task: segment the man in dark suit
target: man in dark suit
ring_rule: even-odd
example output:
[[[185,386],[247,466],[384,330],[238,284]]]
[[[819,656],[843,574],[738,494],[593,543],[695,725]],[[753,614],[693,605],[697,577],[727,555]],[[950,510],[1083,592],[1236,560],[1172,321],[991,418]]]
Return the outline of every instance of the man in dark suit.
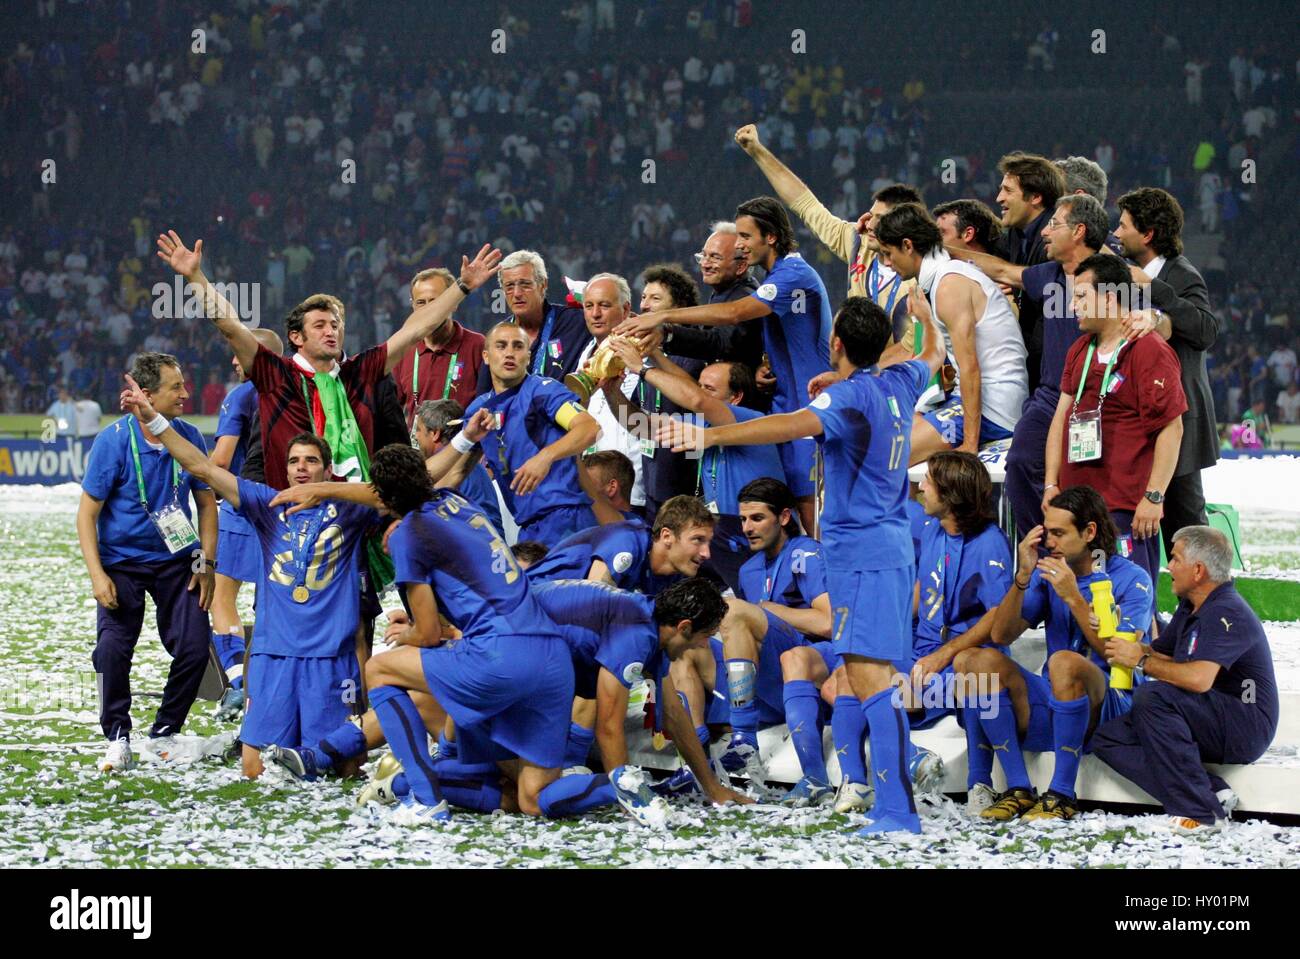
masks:
[[[1121,196],[1117,202],[1122,214],[1115,235],[1133,264],[1134,282],[1150,283],[1150,305],[1156,312],[1154,318],[1139,319],[1129,337],[1153,330],[1167,340],[1178,356],[1188,409],[1183,418],[1183,434],[1175,475],[1166,492],[1161,526],[1167,554],[1172,552],[1172,535],[1183,527],[1207,524],[1200,471],[1215,464],[1218,451],[1215,411],[1204,354],[1216,342],[1219,326],[1217,317],[1211,312],[1206,285],[1199,271],[1182,254],[1183,211],[1174,196],[1159,188],[1139,188]]]
[[[998,168],[1003,175],[997,198],[1002,216],[1001,223],[1006,230],[1003,250],[997,252],[1012,264],[1031,267],[1048,260],[1043,231],[1055,208],[1056,202],[1066,191],[1065,177],[1058,166],[1045,157],[1015,151],[1001,158]],[[1027,362],[1031,395],[1041,381],[1042,344],[1043,340],[1042,306],[1019,293],[1016,297],[1021,330],[1028,353]]]

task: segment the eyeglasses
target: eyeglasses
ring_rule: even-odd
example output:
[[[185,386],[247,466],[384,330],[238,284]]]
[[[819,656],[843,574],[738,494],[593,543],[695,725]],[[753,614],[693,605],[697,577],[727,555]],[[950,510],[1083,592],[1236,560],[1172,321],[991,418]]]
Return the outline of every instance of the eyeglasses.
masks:
[[[502,284],[503,290],[508,293],[517,289],[522,292],[530,291],[535,288],[536,284],[531,280],[519,280],[517,281],[510,281]]]
[[[698,252],[693,254],[693,258],[698,265],[702,265],[706,262],[712,264],[720,264],[726,261],[724,257],[715,253],[708,253]],[[731,262],[740,262],[746,260],[747,256],[738,254],[731,257]]]
[[[1050,232],[1060,228],[1067,227],[1068,223],[1059,222],[1054,219],[1048,221],[1045,227],[1046,231]]]

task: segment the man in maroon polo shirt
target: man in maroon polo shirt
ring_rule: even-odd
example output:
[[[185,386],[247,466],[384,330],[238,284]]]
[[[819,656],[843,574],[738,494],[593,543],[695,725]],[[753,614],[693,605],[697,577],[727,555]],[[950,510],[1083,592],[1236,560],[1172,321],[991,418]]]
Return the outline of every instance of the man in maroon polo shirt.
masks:
[[[1082,261],[1075,271],[1072,305],[1083,334],[1067,353],[1059,400],[1049,433],[1046,454],[1044,505],[1064,487],[1086,484],[1100,492],[1120,532],[1120,552],[1149,572],[1152,583],[1158,582],[1161,521],[1164,495],[1175,470],[1183,430],[1182,415],[1188,410],[1176,354],[1160,336],[1143,336],[1129,343],[1124,336],[1125,321],[1136,302],[1137,291],[1126,263],[1117,256],[1097,253]]]
[[[465,328],[453,317],[421,341],[394,367],[392,372],[397,398],[409,429],[413,430],[417,410],[421,402],[453,398],[463,409],[480,393],[492,387],[483,359],[484,339],[482,334]],[[433,302],[455,283],[456,278],[447,270],[441,267],[422,270],[410,282],[411,310],[417,310]]]
[[[330,297],[313,296],[290,312],[286,320],[287,339],[296,351],[292,358],[277,355],[260,346],[249,328],[240,323],[237,311],[208,280],[201,270],[202,240],[190,251],[174,231],[158,237],[159,256],[196,287],[204,298],[204,311],[229,343],[258,389],[266,484],[276,489],[287,488],[286,460],[288,440],[304,431],[326,435],[326,412],[314,378],[319,375],[335,377],[344,388],[360,437],[369,453],[373,454],[374,425],[369,402],[376,384],[389,373],[412,346],[441,327],[470,292],[489,280],[497,271],[501,253],[485,244],[473,261],[462,256],[461,276],[434,301],[415,310],[386,342],[342,360],[342,318]],[[359,463],[336,450],[333,479],[358,481],[362,479]]]

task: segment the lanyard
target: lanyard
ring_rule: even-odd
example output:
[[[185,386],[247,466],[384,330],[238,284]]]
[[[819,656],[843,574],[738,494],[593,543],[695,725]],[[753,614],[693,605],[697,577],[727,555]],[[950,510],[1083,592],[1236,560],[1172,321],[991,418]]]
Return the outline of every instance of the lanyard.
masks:
[[[536,347],[536,352],[533,358],[533,367],[532,372],[537,375],[543,375],[548,351],[549,343],[552,333],[556,309],[548,305],[546,318]]]
[[[410,424],[413,431],[417,412],[419,405],[419,359],[420,351],[418,345],[414,352],[412,372],[412,384],[411,417]],[[447,399],[457,376],[457,370],[458,352],[454,352],[450,357],[441,398]]]
[[[702,485],[704,459],[713,453],[710,459],[710,481],[712,496],[705,496],[707,501],[717,504],[717,480],[718,464],[722,457],[721,448],[712,446],[697,462],[697,489],[702,493],[707,492]]]
[[[1108,387],[1110,383],[1110,375],[1122,348],[1127,343],[1126,339],[1121,339],[1107,363],[1103,374],[1098,404],[1099,412],[1108,392]],[[1086,355],[1083,371],[1074,401],[1074,409],[1076,409],[1082,397],[1086,383],[1089,377],[1097,340],[1093,338],[1090,342]]]
[[[639,404],[644,411],[646,406],[645,397],[645,381],[643,376],[638,383],[638,388]],[[655,390],[655,399],[653,412],[658,414],[661,410],[661,393],[657,387]]]
[[[134,464],[139,495],[141,504],[147,514],[151,513],[148,502],[142,471],[142,466],[137,441],[135,435],[135,426],[131,421],[135,417],[124,417],[127,422],[130,448]],[[172,461],[173,485],[173,502],[178,501],[179,481],[180,470],[178,464],[173,457]]]

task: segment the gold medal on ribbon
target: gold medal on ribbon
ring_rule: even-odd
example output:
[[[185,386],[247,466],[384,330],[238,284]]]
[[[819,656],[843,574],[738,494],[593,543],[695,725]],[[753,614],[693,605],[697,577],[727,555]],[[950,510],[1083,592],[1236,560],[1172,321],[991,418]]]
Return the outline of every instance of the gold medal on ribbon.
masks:
[[[310,594],[308,588],[303,585],[299,585],[294,588],[292,594],[293,600],[297,603],[305,603],[309,598]]]

